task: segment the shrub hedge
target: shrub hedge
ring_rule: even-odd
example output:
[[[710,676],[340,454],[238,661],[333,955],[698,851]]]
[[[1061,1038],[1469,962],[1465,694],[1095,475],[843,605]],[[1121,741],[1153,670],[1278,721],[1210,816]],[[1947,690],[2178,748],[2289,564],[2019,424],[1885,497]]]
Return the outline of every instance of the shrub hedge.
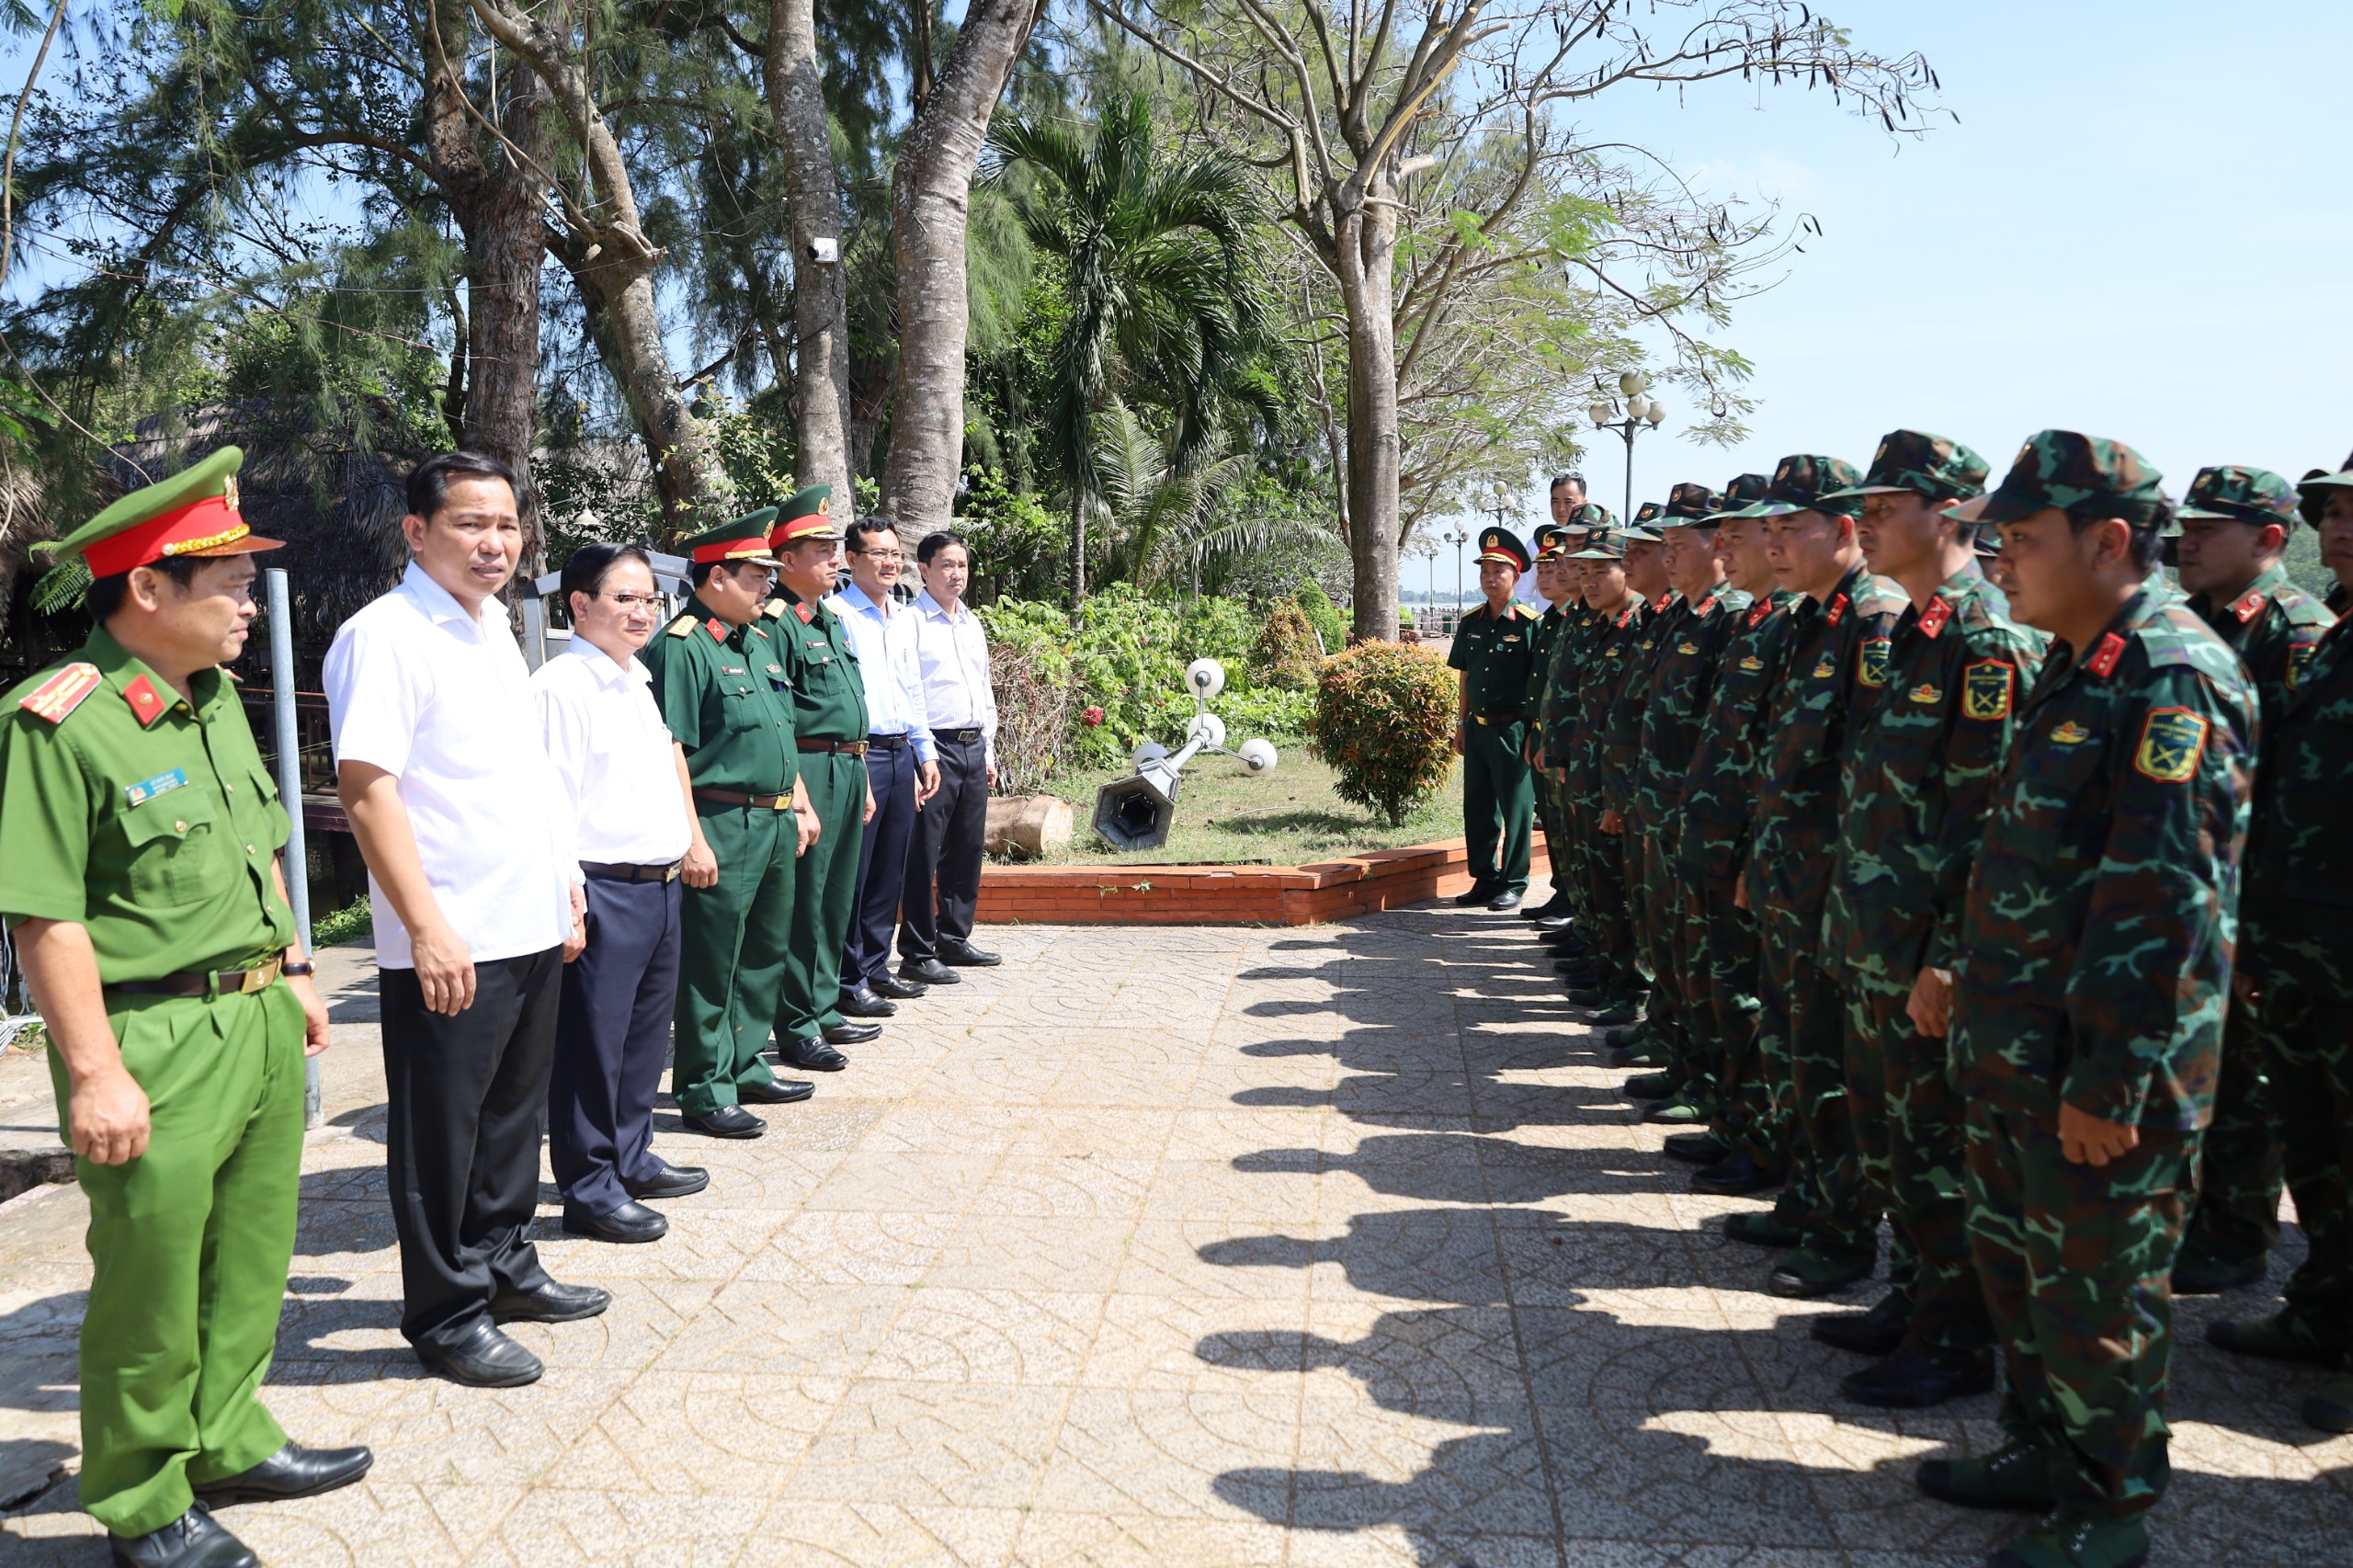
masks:
[[[1440,656],[1431,649],[1377,641],[1346,650],[1323,663],[1311,733],[1319,752],[1339,775],[1336,791],[1344,799],[1381,812],[1392,825],[1399,824],[1413,809],[1447,782],[1452,765],[1450,741],[1456,712],[1456,679]]]

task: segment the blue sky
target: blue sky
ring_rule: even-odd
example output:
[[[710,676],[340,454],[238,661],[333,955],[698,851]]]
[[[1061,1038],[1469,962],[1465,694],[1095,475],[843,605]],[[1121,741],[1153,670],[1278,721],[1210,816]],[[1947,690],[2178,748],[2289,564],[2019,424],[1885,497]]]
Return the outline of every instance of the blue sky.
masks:
[[[1720,83],[1675,98],[1641,90],[1598,102],[1587,131],[1644,142],[1717,194],[1770,198],[1824,225],[1779,288],[1743,305],[1722,338],[1756,362],[1751,439],[1731,450],[1673,439],[1679,417],[1636,448],[1635,498],[1658,497],[1678,478],[1714,483],[1795,451],[1821,451],[1863,464],[1884,431],[1909,425],[1974,445],[2000,472],[2034,429],[2062,426],[2131,442],[2163,471],[2177,496],[2200,465],[2243,461],[2296,476],[2353,450],[2353,128],[2347,117],[2353,6],[2345,0],[2244,0],[2235,6],[2118,0],[1830,0],[1824,9],[1866,48],[1926,52],[1959,119],[1902,142],[1803,91]],[[1623,449],[1607,436],[1585,460],[1598,498],[1617,506]],[[1451,550],[1434,562],[1408,561],[1405,586],[1453,588]],[[1541,485],[1530,484],[1527,522],[1540,518]]]

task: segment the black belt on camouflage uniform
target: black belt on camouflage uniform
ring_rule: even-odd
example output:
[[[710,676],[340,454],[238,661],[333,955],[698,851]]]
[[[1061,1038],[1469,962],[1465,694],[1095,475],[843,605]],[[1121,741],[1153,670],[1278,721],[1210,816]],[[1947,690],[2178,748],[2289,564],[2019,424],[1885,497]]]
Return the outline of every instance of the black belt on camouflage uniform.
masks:
[[[753,794],[734,790],[697,787],[691,791],[696,798],[731,805],[745,806],[779,811],[789,810],[792,801],[790,794]]]
[[[1503,710],[1488,714],[1474,715],[1474,722],[1483,725],[1506,724],[1520,721],[1525,715],[1525,709]]]
[[[796,738],[796,744],[799,751],[805,753],[827,753],[863,757],[870,744],[866,740],[849,741],[834,741]]]
[[[122,982],[102,987],[107,992],[127,994],[185,998],[260,992],[278,980],[284,965],[281,954],[255,968],[239,970],[184,971],[151,980]]]
[[[583,875],[598,880],[628,883],[654,882],[666,883],[679,875],[682,862],[675,860],[666,864],[580,863]]]

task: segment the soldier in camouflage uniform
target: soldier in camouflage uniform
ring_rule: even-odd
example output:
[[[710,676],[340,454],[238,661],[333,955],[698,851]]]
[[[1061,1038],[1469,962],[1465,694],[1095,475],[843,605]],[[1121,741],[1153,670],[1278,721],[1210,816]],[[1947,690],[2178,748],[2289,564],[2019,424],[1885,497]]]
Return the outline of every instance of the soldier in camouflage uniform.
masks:
[[[2232,466],[2201,469],[2179,509],[2176,547],[2180,585],[2201,619],[2236,651],[2255,683],[2263,716],[2259,781],[2289,698],[2334,617],[2323,604],[2290,583],[2280,562],[2299,507],[2297,493],[2282,477],[2259,469]],[[2203,1139],[2198,1198],[2173,1278],[2176,1294],[2209,1293],[2259,1280],[2277,1239],[2283,1165],[2253,1009],[2238,1006],[2227,1018],[2213,1119]]]
[[[2305,1401],[2302,1417],[2324,1431],[2353,1432],[2353,632],[2339,619],[2325,634],[2282,701],[2276,729],[2266,733],[2246,864],[2240,1000],[2273,1082],[2270,1101],[2285,1153],[2286,1176],[2310,1253],[2289,1283],[2284,1310],[2269,1319],[2211,1324],[2210,1340],[2237,1353],[2313,1363],[2337,1372]],[[2304,517],[2320,530],[2322,559],[2343,588],[2353,587],[2353,461],[2345,472],[2311,475],[2301,486]]]
[[[1611,1030],[1621,1044],[1636,1031],[1662,1042],[1669,1041],[1673,1026],[1663,990],[1655,982],[1660,955],[1657,891],[1653,884],[1639,799],[1642,729],[1661,638],[1677,601],[1665,574],[1663,540],[1651,528],[1640,525],[1627,530],[1625,566],[1628,586],[1643,600],[1645,611],[1632,629],[1612,699],[1602,719],[1601,783],[1605,807],[1604,831],[1620,852],[1637,971],[1650,982],[1648,1007],[1638,1011],[1631,1002],[1603,1008],[1591,1021]],[[1697,1119],[1690,1108],[1672,1100],[1653,1108],[1648,1119],[1680,1125]],[[1646,502],[1638,514],[1654,519],[1663,508]]]
[[[1584,653],[1577,728],[1566,743],[1567,786],[1578,820],[1579,846],[1593,921],[1590,983],[1571,991],[1571,1001],[1604,1014],[1618,1012],[1628,1019],[1643,990],[1624,877],[1624,855],[1604,778],[1609,712],[1631,661],[1630,646],[1640,632],[1647,607],[1627,584],[1624,569],[1625,532],[1613,528],[1594,531],[1574,558],[1586,564],[1586,600],[1597,620]]]
[[[1553,646],[1566,620],[1565,567],[1562,560],[1569,532],[1558,523],[1547,522],[1531,535],[1538,594],[1547,604],[1533,633],[1532,662],[1524,699],[1529,725],[1523,749],[1529,767],[1538,827],[1542,832],[1549,863],[1557,866],[1564,852],[1565,833],[1560,820],[1561,799],[1555,781],[1539,766],[1544,699],[1551,669]],[[1565,923],[1570,911],[1564,881],[1554,875],[1552,892],[1543,904],[1524,906],[1522,915],[1544,926]]]
[[[1572,509],[1562,559],[1566,586],[1577,595],[1565,612],[1565,625],[1555,640],[1540,716],[1544,727],[1538,757],[1557,792],[1564,836],[1563,855],[1552,862],[1552,876],[1569,886],[1574,924],[1557,934],[1553,945],[1564,964],[1587,961],[1596,929],[1587,860],[1594,817],[1570,783],[1569,771],[1586,714],[1585,687],[1592,649],[1608,622],[1586,600],[1585,591],[1591,573],[1580,556],[1586,540],[1612,521],[1606,506],[1586,502]]]
[[[1748,902],[1758,916],[1767,1013],[1779,1031],[1783,1056],[1768,1067],[1798,1134],[1791,1184],[1804,1212],[1802,1244],[1777,1263],[1767,1282],[1773,1293],[1802,1298],[1826,1295],[1869,1277],[1876,1261],[1879,1205],[1864,1183],[1846,1090],[1844,1008],[1821,938],[1835,856],[1845,754],[1853,722],[1868,712],[1884,687],[1890,631],[1904,606],[1901,594],[1869,574],[1854,535],[1855,502],[1824,502],[1824,495],[1851,491],[1862,476],[1851,464],[1813,454],[1783,459],[1765,498],[1744,514],[1766,519],[1775,569],[1782,583],[1807,595],[1786,628],[1787,664],[1773,702],[1768,747],[1760,765],[1756,838],[1744,879]]]
[[[1882,1406],[1922,1408],[1991,1388],[1993,1335],[1972,1265],[1966,1228],[1962,1105],[1948,1082],[1946,1037],[1963,895],[2019,699],[2039,663],[2042,639],[2009,620],[2006,597],[1983,576],[1972,543],[1975,529],[1945,508],[1981,494],[1988,466],[1972,449],[1944,437],[1902,429],[1883,438],[1863,486],[1829,499],[1860,504],[1859,541],[1871,572],[1896,583],[1911,599],[1891,639],[1882,699],[1853,722],[1838,850],[1824,936],[1846,1000],[1847,1093],[1866,1182],[1883,1199],[1899,1241],[1904,1272],[1870,1313],[1815,1318],[1814,1337],[1883,1358],[1842,1381],[1847,1397]]]
[[[2256,722],[2255,694],[2234,655],[2154,572],[2167,510],[2157,474],[2128,446],[2047,430],[2029,439],[1999,488],[1958,514],[2001,526],[2016,617],[2054,639],[2039,677],[2023,702],[1964,901],[1950,1059],[1967,1108],[1970,1226],[1974,1257],[2007,1365],[2001,1419],[2009,1443],[1985,1458],[1927,1461],[1917,1473],[1924,1492],[1969,1506],[2050,1510],[1990,1560],[1995,1568],[2125,1568],[2146,1559],[2145,1513],[2166,1486],[2169,1278],[2217,1073]]]

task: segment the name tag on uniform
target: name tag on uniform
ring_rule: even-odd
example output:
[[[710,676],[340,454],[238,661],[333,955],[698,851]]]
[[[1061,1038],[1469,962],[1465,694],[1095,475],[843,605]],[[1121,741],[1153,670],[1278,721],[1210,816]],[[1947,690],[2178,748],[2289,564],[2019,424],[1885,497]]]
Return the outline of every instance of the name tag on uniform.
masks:
[[[125,788],[129,805],[135,807],[161,795],[186,786],[189,782],[184,769],[176,768]]]

